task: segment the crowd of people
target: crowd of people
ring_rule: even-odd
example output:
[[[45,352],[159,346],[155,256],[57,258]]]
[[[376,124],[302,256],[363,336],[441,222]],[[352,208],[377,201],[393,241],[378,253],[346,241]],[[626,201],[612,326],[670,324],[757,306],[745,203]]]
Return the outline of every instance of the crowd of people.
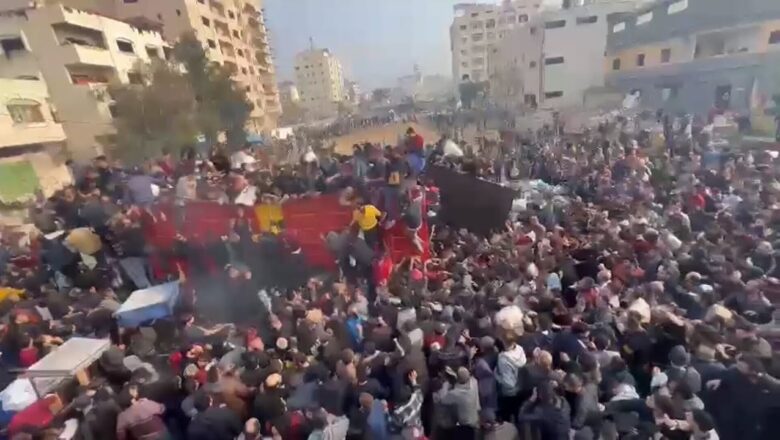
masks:
[[[190,151],[175,159],[168,154],[139,168],[118,169],[101,156],[88,166],[72,165],[75,184],[29,210],[38,233],[27,239],[4,234],[0,254],[0,287],[4,296],[2,334],[3,386],[73,335],[110,339],[113,346],[98,359],[92,380],[73,389],[66,410],[49,426],[13,423],[3,432],[15,439],[56,437],[67,419],[78,420],[78,439],[411,439],[772,439],[780,432],[780,384],[776,351],[761,331],[773,322],[780,283],[776,252],[780,163],[770,153],[714,151],[704,139],[673,139],[662,149],[606,127],[572,140],[549,130],[532,139],[505,146],[494,163],[471,153],[452,158],[443,152],[443,142],[427,146],[412,129],[399,147],[360,145],[350,157],[305,155],[299,163],[280,167],[260,163],[249,147],[229,154],[218,148],[202,159]],[[486,179],[538,178],[569,189],[568,205],[531,204],[488,236],[479,236],[426,215],[425,168],[434,162]],[[309,269],[294,232],[279,224],[261,234],[242,207],[317,195],[334,191],[355,210],[342,244],[333,248],[338,270],[321,273]],[[174,315],[136,328],[120,328],[112,315],[131,291],[174,279],[180,280],[183,292]],[[188,223],[186,205],[203,200],[237,207],[223,236],[176,237],[173,243],[156,243],[147,232],[167,216],[182,231]],[[402,261],[392,261],[383,242],[386,229],[403,221],[416,251]],[[430,242],[422,243],[417,231],[424,221],[432,227]],[[159,200],[169,200],[175,209],[159,211]],[[13,412],[3,407],[4,421],[12,420]]]

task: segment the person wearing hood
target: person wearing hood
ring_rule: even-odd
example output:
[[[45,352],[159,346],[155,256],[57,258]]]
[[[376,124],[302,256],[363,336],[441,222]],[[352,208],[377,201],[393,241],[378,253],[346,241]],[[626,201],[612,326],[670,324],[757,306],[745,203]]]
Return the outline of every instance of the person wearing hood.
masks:
[[[689,388],[695,394],[701,391],[701,377],[698,371],[694,368],[690,366],[690,356],[683,346],[679,345],[672,348],[669,354],[669,367],[665,372],[670,381],[679,383],[684,382]]]
[[[510,420],[516,413],[521,403],[519,399],[520,391],[523,386],[520,382],[520,371],[525,365],[527,361],[525,352],[521,346],[517,344],[514,335],[509,335],[505,343],[505,350],[499,353],[495,373],[498,386],[499,414],[499,419],[504,420]]]
[[[441,404],[450,409],[455,416],[456,425],[453,429],[453,434],[459,439],[475,439],[479,423],[480,399],[477,380],[471,376],[470,372],[464,367],[457,369],[455,385],[451,385],[449,382],[445,382],[442,387],[434,396],[434,402]]]

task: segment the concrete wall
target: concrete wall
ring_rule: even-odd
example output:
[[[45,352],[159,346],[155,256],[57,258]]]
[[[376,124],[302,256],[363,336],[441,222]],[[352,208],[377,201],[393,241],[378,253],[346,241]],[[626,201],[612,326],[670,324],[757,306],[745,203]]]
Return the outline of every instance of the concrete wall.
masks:
[[[745,113],[750,110],[753,96],[766,100],[770,98],[776,87],[777,68],[772,66],[780,66],[780,53],[774,52],[761,54],[741,54],[725,57],[703,59],[688,63],[669,65],[653,69],[629,72],[616,72],[608,75],[608,84],[620,90],[627,91],[641,90],[641,105],[648,108],[704,114],[714,108],[716,91],[720,86],[731,86],[730,110]],[[666,92],[668,99],[664,99],[664,89],[671,89]]]
[[[688,8],[673,14],[669,14],[669,6],[686,0],[663,0],[643,10],[653,12],[652,20],[638,26],[636,17],[643,14],[639,13],[622,18],[613,17],[610,21],[610,31],[619,23],[625,23],[625,30],[621,32],[610,32],[608,44],[608,49],[611,53],[623,49],[698,33],[707,30],[736,27],[742,24],[758,22],[780,18],[780,2],[776,0],[687,0]]]
[[[65,134],[61,125],[54,121],[49,102],[49,95],[46,85],[43,81],[21,80],[0,78],[0,148],[34,144],[59,143],[65,141]],[[7,108],[8,104],[20,103],[37,104],[44,121],[31,123],[18,123],[13,120]]]

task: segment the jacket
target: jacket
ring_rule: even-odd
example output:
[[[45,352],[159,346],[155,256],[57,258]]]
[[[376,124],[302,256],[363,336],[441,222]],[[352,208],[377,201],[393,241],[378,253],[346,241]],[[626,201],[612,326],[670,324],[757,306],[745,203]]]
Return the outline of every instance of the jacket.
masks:
[[[475,365],[475,374],[478,384],[480,403],[481,409],[491,409],[495,410],[498,408],[497,399],[498,393],[496,379],[487,362],[484,358],[480,358]]]
[[[501,396],[514,396],[518,394],[522,386],[519,380],[519,372],[526,363],[526,356],[522,347],[516,344],[515,347],[503,352],[499,353],[496,369],[496,377],[498,384],[498,390]]]
[[[450,408],[455,415],[455,419],[459,425],[478,427],[479,421],[480,401],[477,380],[471,377],[468,382],[463,384],[459,383],[452,387],[446,382],[441,390],[434,396],[434,400]]]
[[[199,414],[191,421],[187,431],[187,438],[190,440],[234,440],[243,430],[243,426],[240,419],[236,413],[227,407],[212,407]]]

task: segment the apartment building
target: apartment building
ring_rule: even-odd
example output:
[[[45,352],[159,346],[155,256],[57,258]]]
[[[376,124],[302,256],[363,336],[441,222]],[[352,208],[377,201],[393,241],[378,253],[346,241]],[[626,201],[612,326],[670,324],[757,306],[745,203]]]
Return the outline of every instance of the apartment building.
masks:
[[[142,80],[138,68],[139,63],[148,63],[155,58],[166,58],[170,56],[170,48],[158,32],[143,30],[123,22],[56,4],[32,9],[22,9],[0,13],[0,77],[45,82],[54,108],[67,137],[68,154],[77,159],[89,159],[102,152],[114,133],[111,96],[106,91],[109,82],[134,83]]]
[[[604,67],[609,85],[622,91],[640,93],[642,107],[704,114],[716,109],[746,113],[755,108],[762,108],[780,88],[777,79],[777,67],[780,62],[780,3],[776,0],[665,0],[622,18],[610,20],[607,54]]]
[[[337,115],[339,103],[343,101],[345,95],[344,90],[344,80],[341,62],[327,49],[318,49],[315,48],[298,53],[295,58],[294,68],[295,72],[295,81],[298,88],[301,104],[307,111],[310,117],[319,118],[325,118]]]
[[[614,0],[587,2],[580,5],[561,9],[544,11],[534,16],[524,25],[514,29],[503,39],[490,59],[490,69],[491,99],[504,108],[517,109],[522,107],[558,110],[581,107],[587,90],[604,86],[605,78],[602,59],[606,49],[609,17],[618,16],[634,9],[637,2]]]
[[[47,196],[71,182],[67,168],[64,164],[65,158],[64,152],[66,135],[61,124],[57,122],[45,82],[37,79],[22,79],[0,78],[0,175],[0,203],[6,204],[20,201],[34,197],[34,191],[40,189]]]
[[[499,4],[457,4],[454,8],[455,17],[450,28],[450,34],[452,58],[452,74],[457,84],[467,78],[475,82],[488,80],[488,62],[490,55],[496,52],[498,44],[506,37],[511,30],[528,22],[541,8],[542,0],[507,0]]]
[[[276,127],[281,108],[270,46],[261,0],[36,0],[70,4],[147,28],[160,30],[166,40],[172,44],[186,33],[193,32],[201,42],[210,60],[225,66],[232,72],[234,80],[245,90],[252,109],[247,130],[254,133],[269,132]]]

